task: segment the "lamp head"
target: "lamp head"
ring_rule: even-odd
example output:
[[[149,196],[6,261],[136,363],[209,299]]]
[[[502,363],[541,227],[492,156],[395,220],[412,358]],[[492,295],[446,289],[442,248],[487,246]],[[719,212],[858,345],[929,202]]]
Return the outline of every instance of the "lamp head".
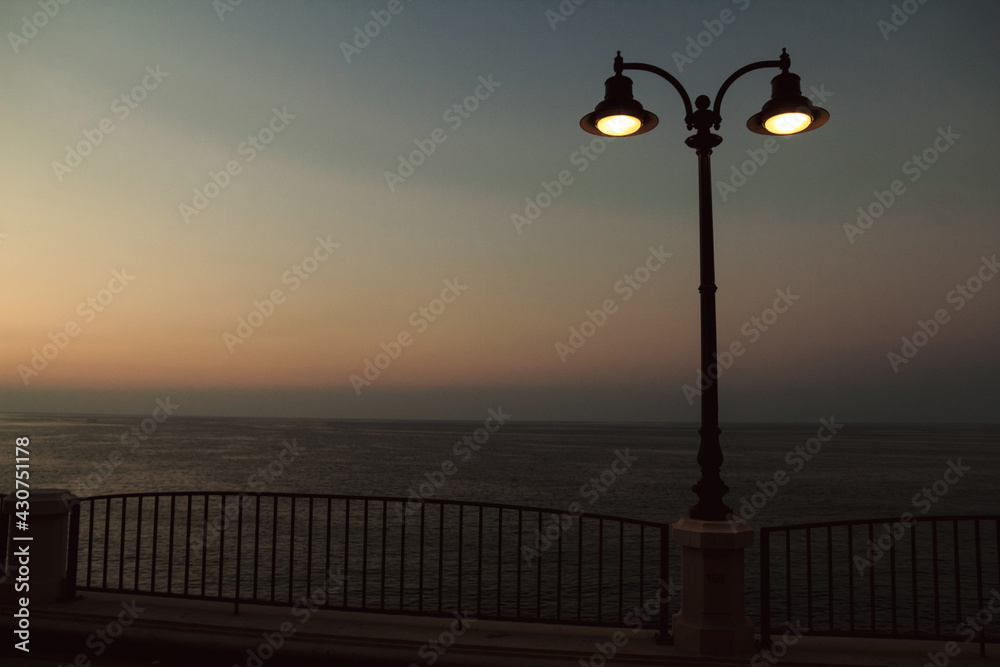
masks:
[[[770,100],[763,105],[762,110],[747,120],[747,128],[756,133],[768,135],[789,135],[814,130],[826,123],[830,114],[824,109],[813,105],[808,98],[801,94],[800,77],[785,70],[772,79],[772,95]]]
[[[658,118],[652,113],[643,109],[642,105],[632,96],[632,80],[619,72],[605,81],[606,94],[603,101],[598,104],[593,112],[583,117],[580,122],[581,128],[590,133],[603,136],[624,136],[642,134],[651,130],[658,124]]]

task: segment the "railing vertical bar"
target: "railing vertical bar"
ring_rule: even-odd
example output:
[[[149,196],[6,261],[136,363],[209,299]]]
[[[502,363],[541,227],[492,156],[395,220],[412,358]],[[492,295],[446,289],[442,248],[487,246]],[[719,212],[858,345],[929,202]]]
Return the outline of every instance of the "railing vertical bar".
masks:
[[[855,614],[854,591],[854,565],[851,561],[851,556],[854,550],[853,529],[853,524],[847,524],[848,536],[847,542],[848,548],[847,552],[848,566],[849,592],[849,626],[851,634],[855,632]]]
[[[92,585],[92,566],[94,541],[93,537],[94,529],[95,501],[91,499],[89,502],[89,517],[88,540],[87,583],[88,588]],[[104,544],[104,552],[106,555],[108,545]],[[107,559],[105,556],[105,563]]]
[[[961,603],[961,580],[960,575],[961,569],[960,560],[959,537],[959,524],[957,519],[953,519],[953,541],[954,555],[955,585],[956,618],[963,619]]]
[[[438,613],[443,611],[443,574],[444,552],[445,516],[445,506],[442,501],[439,505],[439,542],[438,565],[438,605],[437,609]]]
[[[874,634],[876,626],[876,593],[875,570],[874,564],[868,568],[869,570],[870,607],[870,629]],[[869,543],[874,545],[874,523],[868,522],[869,534]]]
[[[618,622],[622,622],[623,618],[624,586],[624,522],[619,521],[619,563],[618,576],[619,584],[618,597],[619,601]]]
[[[134,565],[135,569],[133,581],[133,591],[139,591],[139,584],[141,565],[141,546],[143,503],[145,497],[140,495],[138,499],[137,524],[136,529],[135,552],[135,558]],[[123,532],[125,527],[123,521]]]
[[[288,596],[288,602],[291,603],[293,599],[294,581],[295,532],[296,516],[296,504],[297,496],[291,494],[290,499],[291,506],[290,512],[289,547],[289,561],[288,565],[289,573]]]
[[[984,609],[983,588],[982,549],[980,526],[980,519],[974,519],[974,534],[975,546],[977,586],[977,609]],[[981,625],[979,630],[980,644],[980,657],[985,657],[985,626]]]
[[[478,538],[477,555],[478,559],[477,570],[477,617],[482,616],[482,588],[483,554],[483,506],[479,504],[478,511]]]
[[[201,581],[200,596],[207,597],[206,583],[207,577],[207,553],[208,533],[207,529],[208,525],[208,511],[210,499],[210,494],[199,494],[203,496],[203,519],[201,541],[202,546],[201,571]]]
[[[237,510],[238,514],[237,521],[237,543],[236,566],[236,578],[234,595],[235,603],[235,613],[239,615],[239,607],[241,588],[242,566],[242,550],[243,528],[243,496],[242,494],[237,497]]]
[[[330,566],[332,542],[332,505],[333,497],[327,497],[326,520],[326,534],[325,553],[324,576],[324,606],[331,606],[329,586],[331,577],[330,570]],[[342,582],[338,581],[338,585],[344,585],[346,588],[346,582]]]
[[[187,497],[186,522],[185,551],[184,582],[184,594],[187,595],[190,589],[190,550],[192,522],[193,500],[193,494],[189,493]]]
[[[911,573],[912,589],[913,611],[913,629],[914,633],[919,632],[919,620],[918,611],[919,605],[918,582],[917,553],[917,540],[916,533],[918,524],[915,520],[911,526],[910,530],[911,552]]]
[[[312,593],[311,578],[312,569],[313,551],[314,503],[314,497],[309,496],[308,511],[309,518],[307,528],[307,552],[306,575],[306,595],[311,597]]]
[[[107,498],[105,502],[104,540],[103,547],[103,565],[102,588],[107,588],[107,581],[108,567],[110,559],[110,543],[109,545],[110,536],[109,532],[110,526],[111,498]]]
[[[277,560],[277,537],[278,509],[279,499],[278,495],[272,495],[272,526],[271,535],[272,539],[271,550],[270,591],[269,601],[274,602],[276,597],[276,584],[277,574],[276,570]]]
[[[350,507],[351,499],[347,498],[345,504],[344,531],[344,579],[345,583],[342,591],[343,602],[342,606],[347,607],[348,597],[348,586],[346,582],[349,581],[349,560],[350,528],[351,518]]]
[[[402,503],[400,514],[400,558],[399,577],[400,581],[399,594],[399,601],[398,606],[400,610],[404,610],[404,594],[405,572],[406,541],[405,537],[406,533],[406,512],[405,503]]]
[[[422,612],[423,606],[424,563],[425,557],[425,515],[426,503],[422,502],[420,506],[419,552],[418,577],[418,612]]]
[[[760,585],[761,625],[761,649],[769,647],[771,630],[770,617],[770,539],[771,530],[763,527],[760,532],[761,551],[760,556]],[[660,613],[664,613],[662,606]]]
[[[518,509],[517,542],[516,596],[516,618],[521,619],[521,588],[522,554],[523,510]]]
[[[156,589],[156,573],[157,557],[158,535],[160,495],[156,494],[154,498],[153,527],[152,540],[151,564],[150,591],[155,593]]]
[[[940,634],[940,613],[939,580],[938,549],[937,526],[937,519],[931,519],[932,533],[932,547],[933,569],[933,588],[934,606],[935,634]]]
[[[500,618],[502,610],[501,602],[502,598],[502,566],[503,544],[503,508],[497,508],[498,516],[498,537],[497,560],[497,574],[496,591],[497,611],[496,615]]]
[[[665,585],[668,587],[668,594],[673,591],[669,583],[669,527],[664,525],[659,528],[660,534],[660,547],[659,580],[657,584],[657,593],[659,598],[659,588]],[[659,643],[674,643],[670,634],[670,627],[669,598],[661,602],[658,613],[659,635]]]
[[[583,525],[584,517],[579,517],[578,532],[577,559],[577,621],[582,621],[582,588],[583,552]]]
[[[828,576],[828,629],[833,631],[833,611],[834,607],[833,590],[834,571],[833,562],[833,539],[832,526],[827,525],[827,554]]]
[[[811,529],[806,527],[806,551],[807,603],[807,623],[809,628],[814,627],[813,620],[813,593],[812,570],[812,550]]]
[[[639,524],[639,586],[637,604],[641,606],[644,604],[643,598],[644,594],[644,583],[645,561],[644,553],[645,551],[645,524]]]
[[[893,538],[890,548],[890,601],[892,632],[894,635],[898,633],[897,610],[896,551],[895,546],[897,541]]]
[[[793,618],[792,614],[791,581],[792,583],[791,568],[791,544],[790,529],[785,529],[785,563],[786,585],[786,618],[790,620]]]
[[[604,550],[603,529],[604,519],[599,517],[598,522],[598,575],[597,598],[597,622],[603,621],[602,603],[604,595],[603,586],[603,554]]]
[[[381,548],[381,568],[380,591],[380,609],[385,610],[386,570],[387,546],[387,501],[382,499],[382,525]]]
[[[368,559],[367,555],[368,551],[368,528],[369,500],[365,498],[363,504],[362,560],[361,569],[362,567],[362,602],[361,607],[363,609],[367,608],[367,585]]]
[[[258,598],[259,553],[260,533],[260,519],[261,497],[258,492],[255,501],[255,514],[254,545],[253,561],[254,565],[253,572],[253,585],[252,598],[255,602]]]
[[[561,529],[562,523],[560,520],[560,529],[557,536],[557,570],[556,593],[556,620],[562,620],[562,616],[561,603],[563,595],[562,582],[563,542],[562,536],[564,531]]]
[[[225,514],[227,494],[222,493],[219,500],[220,505],[219,509],[220,525],[220,533],[219,542],[220,546],[219,553],[218,598],[223,597],[224,565],[225,537],[225,527],[226,525]]]
[[[122,500],[120,529],[120,545],[119,563],[118,586],[118,590],[124,590],[124,583],[123,579],[124,575],[125,549],[126,530],[127,524],[127,497],[123,497]]]
[[[462,607],[463,571],[463,562],[464,558],[463,554],[464,538],[463,532],[464,524],[464,503],[458,505],[459,510],[458,527],[458,552],[457,575],[457,610],[461,613]]]
[[[542,582],[542,551],[541,547],[542,523],[542,512],[538,511],[538,530],[539,540],[537,545],[536,578],[536,618],[541,618]]]
[[[168,555],[167,564],[168,568],[167,579],[167,592],[172,594],[172,579],[174,556],[175,518],[175,504],[176,496],[172,494],[170,498],[169,533],[168,540]]]

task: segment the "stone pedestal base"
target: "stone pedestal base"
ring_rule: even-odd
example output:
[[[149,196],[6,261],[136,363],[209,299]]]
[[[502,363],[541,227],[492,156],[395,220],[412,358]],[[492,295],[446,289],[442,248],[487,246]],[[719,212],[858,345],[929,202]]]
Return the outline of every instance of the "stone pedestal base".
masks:
[[[5,545],[7,566],[12,575],[7,584],[13,588],[21,573],[22,563],[26,563],[29,579],[29,592],[14,593],[4,590],[4,597],[29,597],[31,604],[41,604],[55,601],[63,596],[66,586],[68,547],[69,501],[75,498],[66,489],[36,489],[28,495],[27,530],[19,530],[17,511],[23,511],[24,505],[18,508],[16,492],[4,496],[0,505],[1,518],[8,526],[7,544]]]
[[[673,524],[673,538],[682,548],[682,599],[681,610],[673,616],[672,626],[674,643],[679,653],[691,655],[746,658],[754,653],[754,626],[744,609],[744,556],[743,549],[753,544],[753,529],[745,525],[738,525],[723,521],[706,521],[684,518]]]

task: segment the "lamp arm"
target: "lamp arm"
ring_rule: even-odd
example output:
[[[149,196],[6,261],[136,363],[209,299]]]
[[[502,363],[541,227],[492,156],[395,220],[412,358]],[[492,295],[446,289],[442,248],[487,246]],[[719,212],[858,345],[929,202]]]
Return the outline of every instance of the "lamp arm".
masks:
[[[677,91],[681,96],[685,109],[685,119],[688,124],[688,129],[692,129],[693,125],[690,120],[693,111],[691,101],[687,92],[676,78],[668,72],[656,66],[643,63],[616,63],[616,72],[627,69],[646,71],[659,75],[670,83]]]
[[[741,68],[728,77],[721,87],[717,94],[713,108],[713,112],[717,119],[721,119],[720,111],[722,98],[732,84],[740,77],[752,71],[767,68],[780,68],[783,72],[787,72],[790,66],[790,59],[785,49],[783,49],[779,60],[761,61],[750,64]],[[720,126],[720,122],[716,122],[714,126],[717,131]]]

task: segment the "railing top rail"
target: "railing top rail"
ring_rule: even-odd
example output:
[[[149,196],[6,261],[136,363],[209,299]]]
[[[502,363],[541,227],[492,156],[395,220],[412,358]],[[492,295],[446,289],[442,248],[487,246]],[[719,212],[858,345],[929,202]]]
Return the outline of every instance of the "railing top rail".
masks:
[[[805,529],[820,528],[853,525],[863,525],[901,522],[901,516],[884,518],[840,520],[835,521],[819,522],[761,527],[762,534],[766,533]],[[1000,514],[975,514],[970,515],[920,516],[913,516],[912,520],[918,522],[938,522],[984,520],[1000,520]]]
[[[174,491],[170,492],[137,492],[80,497],[79,501],[108,500],[126,498],[178,497],[195,496],[214,496],[302,498],[345,500],[362,500],[410,503],[412,498],[393,496],[374,496],[347,494],[329,494],[278,492],[213,491]],[[421,499],[422,504],[493,508],[506,510],[565,515],[573,515],[586,518],[608,520],[629,524],[647,526],[669,530],[670,524],[659,522],[587,512],[578,513],[567,510],[489,502],[453,500],[436,498]]]

